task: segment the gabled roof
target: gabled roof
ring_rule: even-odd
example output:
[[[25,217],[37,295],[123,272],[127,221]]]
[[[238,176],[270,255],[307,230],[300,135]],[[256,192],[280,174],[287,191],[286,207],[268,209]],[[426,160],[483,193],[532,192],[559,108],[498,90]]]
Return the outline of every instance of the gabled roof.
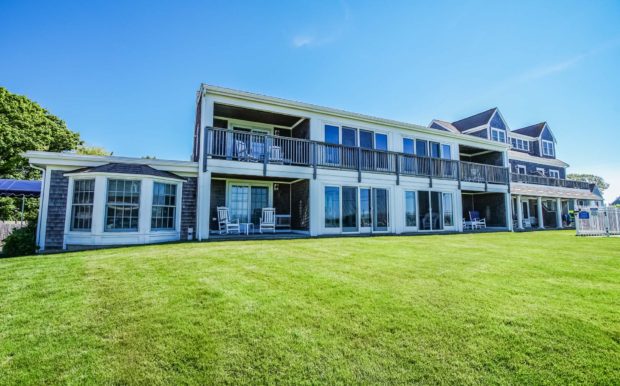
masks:
[[[496,107],[485,111],[471,116],[451,123],[452,125],[462,132],[469,129],[488,124],[497,109]]]
[[[429,126],[429,127],[442,130],[442,129],[450,132],[459,133],[460,131],[449,122],[444,121],[436,119],[434,119]]]
[[[620,205],[620,196],[616,198],[611,204],[612,205]]]
[[[148,175],[158,177],[175,179],[180,180],[185,180],[185,179],[173,173],[156,169],[144,164],[114,163],[110,163],[99,166],[84,168],[72,171],[66,174],[72,174],[105,173],[127,174],[138,175]]]
[[[530,137],[537,138],[540,136],[544,128],[547,123],[546,122],[542,122],[533,125],[518,129],[513,130],[513,132],[528,136]]]

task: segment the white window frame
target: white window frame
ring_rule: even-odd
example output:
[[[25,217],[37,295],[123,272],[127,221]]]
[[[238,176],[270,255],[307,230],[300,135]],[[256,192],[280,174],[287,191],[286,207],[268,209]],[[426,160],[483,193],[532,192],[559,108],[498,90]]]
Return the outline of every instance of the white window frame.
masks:
[[[547,174],[544,168],[538,167],[536,167],[536,170],[539,172],[543,172],[541,174],[543,175],[541,176],[546,176]]]
[[[491,128],[491,140],[492,140],[497,142],[506,143],[506,132],[503,130],[495,128]],[[494,133],[498,133],[497,138],[497,140],[494,139],[493,136]],[[503,136],[503,141],[501,140],[500,135]]]
[[[91,178],[82,178],[72,179],[71,188],[68,196],[70,200],[70,205],[68,205],[70,209],[69,222],[68,231],[73,232],[92,232],[93,224],[93,215],[95,208],[95,185],[96,181],[95,176]],[[92,181],[93,187],[92,195],[94,200],[89,204],[77,204],[74,202],[75,196],[75,187],[76,183],[83,181]],[[89,228],[74,228],[73,223],[75,212],[76,206],[90,206],[90,223],[91,223]]]
[[[555,152],[554,145],[553,141],[545,140],[541,140],[542,154],[545,156],[555,156]],[[550,152],[547,152],[546,149],[545,144],[546,144],[549,146]]]
[[[522,164],[518,164],[516,167],[517,171],[517,174],[527,174],[527,170],[526,166]],[[522,170],[523,172],[520,171]]]
[[[410,231],[417,231],[418,229],[419,216],[418,211],[418,191],[413,189],[404,189],[403,192],[403,226],[405,230]],[[415,221],[416,226],[411,226],[407,225],[407,213],[406,209],[407,203],[406,197],[408,192],[414,192],[414,199]]]
[[[549,169],[548,173],[550,178],[560,179],[560,174],[559,170],[553,169]]]
[[[178,209],[179,193],[179,188],[178,183],[168,182],[153,180],[153,191],[151,195],[151,216],[149,226],[150,231],[155,232],[160,232],[177,231],[177,218],[179,215]],[[173,224],[172,228],[155,228],[152,226],[153,218],[153,207],[165,207],[173,209]],[[155,194],[154,190],[155,184],[169,185],[173,187],[174,193],[175,201],[174,205],[156,205],[154,202]]]

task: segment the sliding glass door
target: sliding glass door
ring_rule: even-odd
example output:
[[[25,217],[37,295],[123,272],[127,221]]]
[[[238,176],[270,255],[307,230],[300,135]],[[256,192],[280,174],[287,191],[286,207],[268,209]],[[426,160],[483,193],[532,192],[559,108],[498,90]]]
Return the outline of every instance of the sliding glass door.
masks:
[[[350,186],[326,186],[324,190],[324,225],[326,229],[338,231],[337,228],[342,232],[359,232],[363,233],[378,232],[384,232],[389,230],[389,193],[388,189],[380,188],[358,187]]]
[[[358,231],[358,191],[357,187],[351,187],[344,186],[342,189],[342,232],[354,232]]]
[[[387,189],[377,188],[373,188],[373,231],[387,231],[389,226],[388,191]]]
[[[419,191],[418,194],[419,212],[418,216],[419,220],[418,222],[420,230],[439,230],[443,229],[443,224],[440,220],[442,198],[440,192],[424,191]]]
[[[359,188],[360,196],[360,232],[370,232],[372,228],[372,209],[371,188]]]

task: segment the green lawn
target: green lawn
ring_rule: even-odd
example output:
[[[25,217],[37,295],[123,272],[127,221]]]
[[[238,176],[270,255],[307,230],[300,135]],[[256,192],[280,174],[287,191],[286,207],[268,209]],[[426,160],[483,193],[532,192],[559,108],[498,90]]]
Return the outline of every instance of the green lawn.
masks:
[[[346,238],[271,241],[168,244],[0,260],[0,383],[253,383],[493,383],[620,383],[620,238],[576,238],[573,231],[510,234],[506,233],[404,237]]]

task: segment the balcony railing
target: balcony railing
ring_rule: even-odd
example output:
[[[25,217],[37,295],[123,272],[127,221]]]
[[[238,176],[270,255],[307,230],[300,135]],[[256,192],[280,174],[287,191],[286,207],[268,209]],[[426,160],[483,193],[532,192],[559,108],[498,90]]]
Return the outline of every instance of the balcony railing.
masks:
[[[581,181],[554,178],[542,176],[534,175],[511,173],[511,181],[514,182],[530,184],[552,186],[579,189],[584,189],[589,190],[590,188],[589,183]]]
[[[508,168],[489,165],[418,156],[402,153],[346,146],[302,139],[212,128],[207,128],[207,157],[264,163],[266,169],[266,164],[281,164],[313,167],[332,168],[362,172],[370,172],[423,177],[507,185],[509,181]]]

